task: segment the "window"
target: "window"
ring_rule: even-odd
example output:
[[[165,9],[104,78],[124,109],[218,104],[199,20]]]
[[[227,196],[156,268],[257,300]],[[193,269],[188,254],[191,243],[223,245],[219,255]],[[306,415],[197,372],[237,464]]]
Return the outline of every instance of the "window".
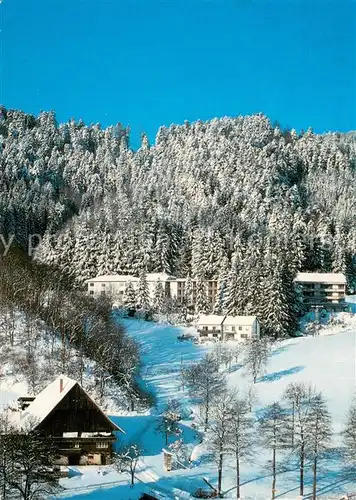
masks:
[[[94,283],[90,283],[90,286],[93,287],[94,285]]]
[[[241,338],[246,339],[248,338],[248,334],[241,333],[240,336]]]
[[[101,284],[102,287],[105,287],[105,284]]]
[[[106,291],[105,293],[105,290],[102,290],[101,293],[101,295],[105,295]]]
[[[214,325],[212,328],[213,332],[217,331],[216,330],[216,327]]]
[[[80,447],[80,443],[79,442],[75,442],[74,444],[74,448],[79,448]]]
[[[99,449],[104,449],[108,448],[108,443],[103,441],[100,441],[96,443],[96,447]]]
[[[204,326],[203,329],[203,331],[208,331],[208,327],[206,326]]]
[[[239,331],[242,331],[242,326],[240,326],[238,327]]]
[[[94,295],[94,290],[90,290],[89,294],[90,292],[90,295]]]
[[[232,332],[235,332],[236,331],[236,327],[234,326],[231,327]]]

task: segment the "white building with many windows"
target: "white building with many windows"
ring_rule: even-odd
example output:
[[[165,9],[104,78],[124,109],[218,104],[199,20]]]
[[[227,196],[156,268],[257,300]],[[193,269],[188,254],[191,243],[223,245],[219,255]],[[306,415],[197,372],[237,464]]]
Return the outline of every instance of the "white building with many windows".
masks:
[[[345,309],[346,305],[345,297],[346,295],[346,278],[344,274],[340,273],[321,273],[301,272],[296,276],[295,281],[300,287],[302,292],[304,305],[308,310],[317,308],[338,311]]]
[[[125,289],[128,283],[131,282],[134,289],[138,288],[139,278],[132,275],[104,275],[86,280],[88,292],[91,296],[97,297],[101,295],[108,295],[112,297],[114,301],[120,301],[120,298],[124,295]],[[167,296],[170,296],[170,290],[169,281],[177,279],[165,273],[147,273],[146,278],[151,299],[153,298],[154,292],[158,282],[160,279]]]
[[[106,294],[111,296],[114,301],[120,302],[120,299],[123,295],[128,282],[132,283],[134,290],[138,287],[139,278],[132,275],[104,275],[86,280],[87,288],[89,294],[95,297]],[[151,299],[153,298],[155,288],[159,280],[162,284],[165,291],[166,296],[176,300],[181,304],[185,297],[185,290],[187,278],[177,278],[166,273],[148,273],[146,276]],[[205,280],[207,301],[212,310],[215,303],[216,294],[218,285],[216,280]],[[192,301],[195,302],[196,296],[197,280],[192,278]]]

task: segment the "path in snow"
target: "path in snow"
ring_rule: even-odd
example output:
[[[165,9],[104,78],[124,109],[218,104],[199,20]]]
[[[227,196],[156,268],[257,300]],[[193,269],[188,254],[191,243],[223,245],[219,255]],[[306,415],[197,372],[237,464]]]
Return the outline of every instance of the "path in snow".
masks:
[[[167,400],[174,397],[184,401],[185,397],[181,387],[180,378],[181,363],[185,366],[200,359],[211,346],[204,347],[188,342],[180,342],[176,339],[183,329],[131,319],[123,321],[127,331],[141,346],[144,366],[142,373],[147,387],[153,391],[157,398],[157,409],[152,414],[135,416],[113,417],[127,434],[121,438],[124,442],[139,438],[145,449],[143,460],[141,464],[140,479],[163,491],[172,491],[172,499],[174,488],[191,491],[202,485],[201,477],[207,477],[214,483],[216,479],[216,467],[213,461],[207,461],[208,457],[203,445],[195,448],[195,457],[201,465],[190,470],[181,470],[168,473],[164,470],[161,450],[164,446],[163,438],[155,432],[155,414],[160,411]],[[326,396],[333,419],[336,434],[342,429],[349,404],[356,387],[356,328],[351,323],[346,327],[335,327],[319,337],[298,338],[285,341],[272,354],[269,360],[266,373],[255,385],[259,400],[256,410],[281,399],[282,394],[289,382],[301,381],[314,384]],[[262,468],[267,456],[258,452],[253,464],[243,464],[241,469],[242,491],[245,498],[266,499],[270,496],[271,479]],[[329,464],[320,481],[320,495],[331,495],[327,498],[340,498],[341,494],[356,489],[356,485],[348,483],[341,478],[339,472],[340,462],[336,460]],[[297,472],[293,471],[279,476],[277,482],[277,493],[280,498],[296,499],[298,485]],[[228,375],[228,384],[244,392],[251,383],[251,379],[242,367]],[[132,497],[126,496],[126,488],[120,487],[112,490],[96,492],[81,498],[95,499],[136,498],[134,491]],[[235,473],[229,462],[225,465],[224,490],[234,487]],[[194,431],[183,424],[186,442],[195,443]],[[227,498],[236,497],[233,489]],[[306,493],[310,492],[310,484],[306,484]],[[307,483],[311,480],[307,472]]]
[[[203,346],[197,345],[189,341],[178,341],[177,338],[183,331],[187,331],[190,329],[170,326],[132,319],[124,319],[123,323],[128,334],[137,341],[141,348],[141,352],[143,364],[142,375],[147,386],[156,396],[159,410],[167,400],[183,396],[180,378],[181,367],[200,360],[208,348]]]

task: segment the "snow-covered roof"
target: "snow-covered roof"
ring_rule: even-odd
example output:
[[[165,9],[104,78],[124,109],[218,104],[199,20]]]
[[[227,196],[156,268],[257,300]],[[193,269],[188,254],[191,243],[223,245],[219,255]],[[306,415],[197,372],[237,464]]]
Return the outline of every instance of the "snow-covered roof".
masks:
[[[64,375],[60,375],[60,376],[39,393],[34,400],[21,415],[21,420],[20,418],[21,425],[28,421],[36,422],[37,425],[42,422],[72,388],[76,385],[75,381]],[[63,380],[63,390],[60,392],[60,380]]]
[[[78,383],[65,375],[60,375],[50,384],[38,394],[32,403],[27,407],[25,411],[20,414],[20,418],[17,422],[20,427],[24,427],[28,423],[38,426],[56,407],[63,399]],[[96,406],[117,430],[121,430],[116,424],[111,421],[93,401]]]
[[[212,325],[214,326],[223,324],[224,316],[220,315],[202,315],[198,317],[197,325]]]
[[[224,326],[230,325],[235,326],[235,325],[240,326],[252,326],[254,322],[258,318],[255,316],[233,316],[227,315],[224,320],[223,323]]]
[[[301,272],[303,273],[298,273],[295,279],[296,282],[307,283],[320,283],[327,284],[331,283],[336,284],[346,284],[346,278],[344,274],[340,273],[317,273]]]
[[[158,281],[158,278],[161,281],[175,280],[177,279],[173,276],[169,275],[166,273],[148,273],[146,276],[147,281],[154,281],[154,282]]]
[[[132,281],[134,282],[139,280],[139,278],[132,275],[119,275],[105,275],[99,276],[86,280],[86,283],[93,283],[97,282],[101,283],[124,282]],[[146,276],[146,280],[150,282],[157,282],[159,278],[161,282],[176,280],[176,278],[165,273],[148,273]]]
[[[138,281],[138,278],[131,275],[104,275],[100,276],[97,276],[97,277],[86,280],[86,283],[97,282],[103,282],[107,283],[114,282],[123,282],[134,281]]]

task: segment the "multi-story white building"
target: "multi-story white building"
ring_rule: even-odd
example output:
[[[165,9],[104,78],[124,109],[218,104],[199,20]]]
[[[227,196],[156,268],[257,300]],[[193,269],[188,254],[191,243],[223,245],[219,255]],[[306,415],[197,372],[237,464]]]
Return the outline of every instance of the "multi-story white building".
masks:
[[[295,279],[295,282],[300,285],[303,296],[303,300],[304,304],[307,309],[322,308],[335,311],[344,309],[346,306],[345,295],[346,297],[346,277],[340,273],[299,273]]]
[[[134,289],[138,287],[139,278],[132,275],[105,275],[86,280],[88,290],[89,294],[95,297],[107,294],[113,297],[114,301],[120,302],[120,299],[123,295],[128,282],[132,283]],[[175,299],[179,302],[183,302],[185,295],[185,289],[187,278],[177,278],[164,273],[148,273],[146,276],[151,299],[153,298],[155,288],[159,279],[164,287],[166,296]],[[212,309],[215,303],[215,299],[218,285],[216,280],[205,280],[208,304]],[[196,294],[197,280],[192,279],[192,299],[194,304],[196,298]]]
[[[217,340],[233,340],[244,341],[255,338],[260,338],[260,325],[256,316],[236,316],[206,315],[201,315],[196,324],[200,340],[214,339]]]
[[[132,275],[104,275],[86,280],[86,281],[89,294],[95,297],[102,295],[110,295],[114,301],[119,301],[124,294],[126,286],[130,281],[134,289],[138,288],[139,278]],[[146,278],[151,299],[153,298],[155,288],[159,280],[160,280],[165,290],[167,296],[170,296],[170,288],[169,284],[171,279],[175,280],[176,279],[165,273],[148,273]]]

